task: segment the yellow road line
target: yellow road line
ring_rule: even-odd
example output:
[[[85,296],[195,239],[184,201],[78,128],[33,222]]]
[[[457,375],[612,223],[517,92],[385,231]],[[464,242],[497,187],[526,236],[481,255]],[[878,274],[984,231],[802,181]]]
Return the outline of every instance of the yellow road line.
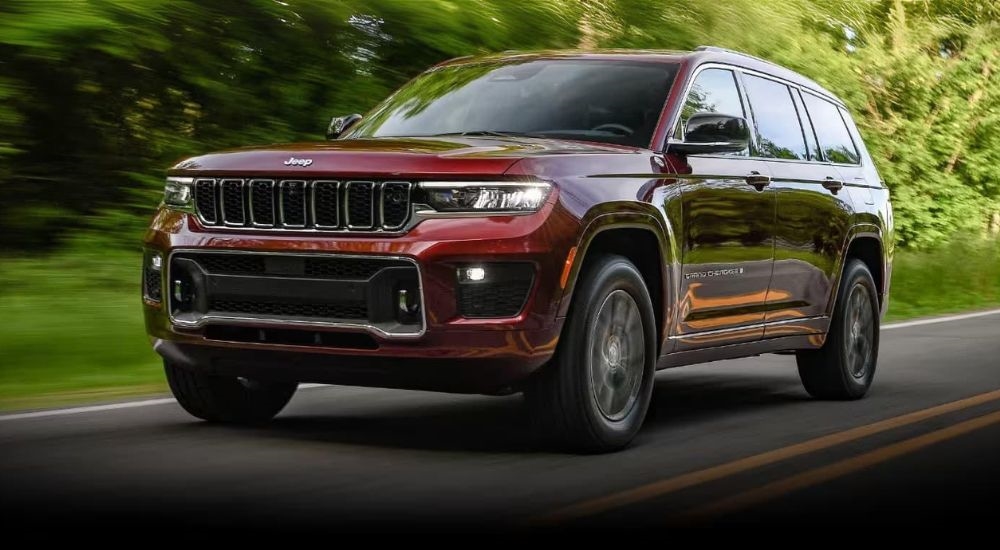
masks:
[[[903,455],[915,452],[924,448],[1000,422],[1000,411],[998,411],[910,439],[886,446],[864,454],[811,470],[720,500],[685,514],[676,519],[682,522],[703,520],[713,516],[719,516],[775,499],[790,493],[814,486],[872,467]]]
[[[770,451],[701,470],[657,481],[641,486],[571,505],[533,519],[532,524],[555,524],[579,519],[666,495],[683,489],[717,480],[754,469],[818,451],[946,414],[1000,399],[1000,389],[960,400],[921,410]]]

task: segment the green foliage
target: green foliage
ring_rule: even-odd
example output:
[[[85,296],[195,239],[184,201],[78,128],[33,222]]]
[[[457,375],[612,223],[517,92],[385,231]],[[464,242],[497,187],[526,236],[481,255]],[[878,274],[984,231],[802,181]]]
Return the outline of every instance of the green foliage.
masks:
[[[1000,304],[1000,270],[996,270],[1000,262],[1000,243],[993,241],[971,241],[959,240],[931,250],[923,251],[906,250],[897,254],[894,264],[887,317],[891,320],[994,307]]]
[[[734,0],[727,2],[690,2],[683,0],[304,0],[49,0],[6,0],[0,3],[0,188],[18,200],[0,202],[0,250],[49,248],[80,229],[114,235],[120,244],[135,242],[159,193],[163,169],[185,155],[241,145],[320,138],[327,116],[367,111],[399,85],[435,63],[457,56],[515,49],[602,47],[690,49],[700,44],[716,44],[760,56],[807,74],[845,99],[851,109],[894,196],[900,241],[904,246],[929,247],[962,230],[982,231],[1000,206],[1000,1],[944,0],[905,2],[901,0]]]

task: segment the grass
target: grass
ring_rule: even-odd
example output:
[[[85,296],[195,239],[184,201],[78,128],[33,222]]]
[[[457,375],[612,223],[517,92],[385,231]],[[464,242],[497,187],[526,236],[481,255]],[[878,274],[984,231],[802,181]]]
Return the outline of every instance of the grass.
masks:
[[[107,400],[167,391],[159,360],[151,349],[144,332],[139,295],[140,255],[93,245],[72,247],[66,252],[41,258],[0,258],[0,387],[0,409],[20,409]],[[888,316],[891,320],[1000,306],[1000,243],[959,243],[926,252],[901,251],[896,257]]]
[[[93,247],[82,253],[76,246],[73,251],[43,258],[3,258],[0,264],[0,409],[24,408],[109,399],[130,395],[164,392],[166,388],[159,359],[152,351],[144,332],[139,293],[140,255]]]
[[[901,251],[896,254],[891,282],[889,308],[886,316],[889,321],[964,311],[983,309],[1000,306],[1000,241],[973,241],[969,242],[957,242],[928,251]]]

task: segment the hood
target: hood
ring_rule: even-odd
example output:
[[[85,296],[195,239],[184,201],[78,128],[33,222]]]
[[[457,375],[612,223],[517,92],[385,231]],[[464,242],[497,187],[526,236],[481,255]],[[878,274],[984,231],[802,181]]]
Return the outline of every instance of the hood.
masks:
[[[396,176],[445,175],[451,174],[494,175],[503,174],[520,159],[551,155],[586,154],[635,153],[635,148],[574,141],[526,138],[463,137],[429,138],[386,138],[339,140],[324,142],[288,144],[243,148],[198,156],[181,161],[170,169],[170,175],[201,174],[227,175],[256,174],[279,176],[298,175],[348,176],[353,175]]]

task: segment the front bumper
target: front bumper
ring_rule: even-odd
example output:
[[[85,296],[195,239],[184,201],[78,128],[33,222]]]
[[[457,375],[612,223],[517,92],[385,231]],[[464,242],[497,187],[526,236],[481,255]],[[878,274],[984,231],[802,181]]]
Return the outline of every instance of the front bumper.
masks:
[[[160,209],[144,239],[147,249],[169,256],[173,250],[207,250],[391,257],[406,258],[416,264],[421,276],[424,329],[417,335],[393,336],[370,327],[297,326],[293,323],[213,320],[197,326],[182,326],[172,321],[163,304],[144,299],[145,326],[159,354],[183,366],[268,378],[284,378],[305,381],[491,393],[518,382],[549,360],[555,349],[563,320],[557,317],[562,292],[559,281],[567,254],[576,243],[578,223],[554,201],[533,215],[426,220],[403,236],[378,238],[281,231],[238,232],[204,227],[191,215]],[[536,275],[524,307],[517,316],[501,318],[467,318],[460,315],[457,300],[456,265],[516,262],[533,264]],[[306,329],[316,337],[309,344],[238,341],[221,335],[231,325],[241,328]],[[362,333],[374,346],[341,345],[336,335]]]

